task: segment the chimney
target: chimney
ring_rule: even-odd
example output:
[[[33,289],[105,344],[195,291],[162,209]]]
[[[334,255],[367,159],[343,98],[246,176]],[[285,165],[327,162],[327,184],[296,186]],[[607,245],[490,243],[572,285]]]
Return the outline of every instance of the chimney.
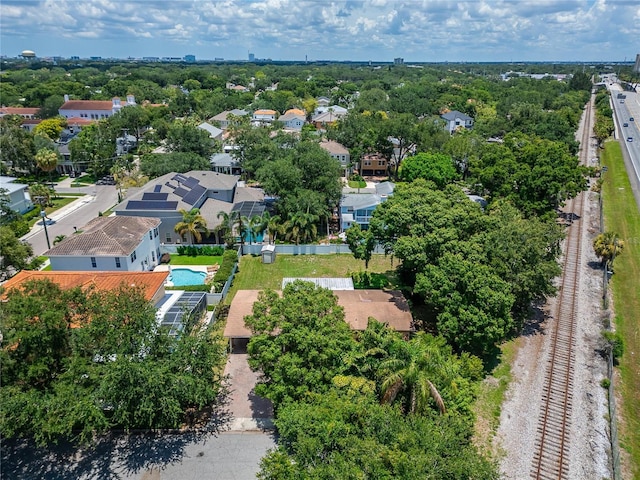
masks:
[[[64,101],[67,102],[69,101],[69,96],[70,95],[66,94],[64,96]]]

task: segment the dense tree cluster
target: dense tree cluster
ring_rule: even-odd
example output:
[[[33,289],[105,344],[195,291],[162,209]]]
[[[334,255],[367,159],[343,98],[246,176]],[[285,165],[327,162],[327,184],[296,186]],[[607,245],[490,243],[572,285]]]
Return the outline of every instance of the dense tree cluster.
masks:
[[[344,312],[331,292],[308,283],[298,281],[286,286],[281,297],[271,291],[262,292],[246,322],[254,334],[248,345],[250,366],[262,373],[262,379],[255,391],[273,401],[277,415],[276,423],[281,437],[280,448],[271,452],[263,459],[260,478],[361,478],[365,476],[380,478],[498,478],[494,466],[481,457],[470,443],[471,405],[477,383],[482,375],[482,365],[476,357],[454,355],[443,340],[423,333],[408,341],[372,318],[365,332],[354,334],[345,321]]]
[[[90,441],[94,436],[111,428],[175,428],[185,422],[187,409],[199,409],[211,403],[218,395],[221,379],[217,372],[223,353],[219,344],[197,325],[197,319],[189,319],[179,339],[158,328],[154,309],[139,290],[124,285],[110,293],[76,289],[64,290],[50,281],[37,281],[26,284],[23,290],[10,290],[3,305],[0,326],[3,336],[3,347],[0,353],[2,364],[2,386],[0,390],[0,430],[5,437],[32,436],[41,444],[54,442],[61,438]]]

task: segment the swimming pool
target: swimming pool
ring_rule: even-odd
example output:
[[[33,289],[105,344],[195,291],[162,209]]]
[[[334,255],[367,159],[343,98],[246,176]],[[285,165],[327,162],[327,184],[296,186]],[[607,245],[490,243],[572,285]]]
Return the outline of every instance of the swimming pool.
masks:
[[[170,275],[169,279],[173,284],[175,286],[198,285],[204,284],[206,273],[192,270],[185,268],[173,268]]]

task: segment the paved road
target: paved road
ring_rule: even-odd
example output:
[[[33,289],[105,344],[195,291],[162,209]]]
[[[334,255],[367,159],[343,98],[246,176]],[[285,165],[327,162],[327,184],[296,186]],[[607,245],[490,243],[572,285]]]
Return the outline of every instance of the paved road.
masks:
[[[97,217],[99,213],[107,210],[117,203],[117,191],[115,186],[93,186],[81,188],[69,188],[59,187],[55,190],[61,193],[85,193],[86,196],[75,202],[72,208],[64,208],[50,216],[56,222],[48,225],[47,229],[51,245],[56,236],[61,235],[69,236],[74,233],[74,226],[80,228],[92,219]],[[40,255],[48,250],[45,235],[44,228],[39,221],[33,230],[22,238],[31,244],[34,250],[34,255]]]
[[[272,435],[260,432],[251,432],[229,433],[142,435],[121,436],[101,441],[95,448],[83,450],[64,445],[49,449],[39,449],[24,441],[2,441],[2,459],[0,465],[0,478],[19,480],[87,480],[91,479],[110,480],[246,480],[254,478],[259,470],[259,460],[270,449],[275,447],[275,441]]]

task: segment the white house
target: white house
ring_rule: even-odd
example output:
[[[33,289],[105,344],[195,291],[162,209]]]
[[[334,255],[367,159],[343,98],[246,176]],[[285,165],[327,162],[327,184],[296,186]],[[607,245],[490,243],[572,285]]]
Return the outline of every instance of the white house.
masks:
[[[267,109],[260,109],[253,112],[252,119],[254,122],[267,123],[271,123],[277,119],[277,113],[275,110]]]
[[[57,271],[146,271],[151,270],[158,265],[160,257],[160,249],[159,226],[161,222],[159,218],[125,216],[112,216],[108,217],[97,217],[84,226],[79,233],[71,235],[45,253],[50,259],[52,270]]]
[[[126,103],[122,103],[120,98],[115,97],[110,101],[84,100],[70,100],[68,95],[64,95],[65,103],[59,109],[59,114],[67,119],[82,119],[99,120],[110,117],[119,111],[122,107],[136,104],[135,99],[133,95],[127,95]]]
[[[0,118],[9,115],[17,115],[25,119],[36,119],[38,114],[40,110],[39,108],[17,107],[6,107],[2,106],[0,109]]]
[[[0,176],[0,190],[6,190],[6,194],[9,198],[9,203],[8,205],[11,210],[21,213],[25,213],[33,208],[33,204],[30,196],[28,192],[28,185],[24,184],[15,183],[16,177]]]
[[[345,172],[345,177],[348,172],[350,161],[350,153],[348,149],[341,144],[337,142],[330,140],[323,139],[319,144],[321,148],[322,148],[330,154],[332,158],[334,158],[340,162],[341,166]]]
[[[471,129],[473,126],[473,119],[465,114],[454,110],[441,115],[441,118],[445,120],[447,129],[452,135],[455,131],[460,128]]]

